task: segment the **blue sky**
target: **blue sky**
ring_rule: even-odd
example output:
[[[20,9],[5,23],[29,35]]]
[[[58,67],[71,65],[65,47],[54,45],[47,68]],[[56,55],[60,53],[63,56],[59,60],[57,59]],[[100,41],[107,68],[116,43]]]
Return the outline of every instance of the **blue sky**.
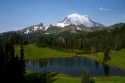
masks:
[[[49,24],[57,23],[59,21],[64,17],[70,14],[75,13],[84,14],[89,16],[96,21],[108,26],[114,24],[114,23],[125,22],[125,0],[0,0],[0,32],[2,32],[12,30],[18,30],[34,24],[38,24],[42,22],[46,25]]]

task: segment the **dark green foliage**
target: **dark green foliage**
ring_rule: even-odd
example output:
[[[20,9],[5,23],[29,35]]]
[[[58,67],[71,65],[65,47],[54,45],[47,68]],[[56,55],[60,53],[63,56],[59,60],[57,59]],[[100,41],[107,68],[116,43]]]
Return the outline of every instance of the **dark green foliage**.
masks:
[[[59,30],[53,31],[56,33],[47,34],[43,31],[34,32],[34,33],[25,34],[18,32],[11,32],[0,34],[0,39],[4,41],[3,42],[9,41],[14,44],[19,44],[36,43],[40,47],[49,47],[63,50],[67,50],[67,49],[72,51],[73,52],[77,50],[82,50],[86,53],[93,53],[104,52],[104,61],[110,60],[111,59],[109,54],[111,50],[116,50],[124,49],[125,47],[125,24],[119,24],[115,25],[110,27],[112,28],[105,28],[101,30],[95,30],[97,29],[90,31],[92,32],[79,31],[73,32],[69,30],[64,31],[60,32],[57,31]],[[48,32],[51,31],[50,29]],[[52,29],[55,27],[51,28]]]
[[[12,31],[10,32],[2,33],[0,34],[0,38],[4,43],[9,41],[10,42],[13,44],[25,44],[29,43],[29,41],[27,35],[16,32]]]
[[[109,54],[110,50],[119,50],[125,48],[125,43],[124,45],[125,39],[125,24],[120,25],[122,26],[111,28],[107,28],[100,30],[95,30],[91,32],[84,32],[84,31],[73,33],[69,31],[65,31],[58,34],[54,34],[46,35],[47,34],[37,36],[37,40],[36,38],[37,44],[38,46],[47,47],[55,48],[60,49],[69,49],[73,51],[76,50],[82,50],[86,52],[87,53],[93,53],[104,52],[104,61],[110,60],[111,59]]]
[[[85,68],[83,72],[82,79],[81,78],[81,83],[90,83],[90,78],[88,70]]]
[[[108,65],[104,64],[103,63],[104,67],[104,72],[105,76],[109,76],[110,68]]]
[[[4,82],[7,83],[9,81],[11,83],[51,83],[57,79],[53,77],[57,75],[57,73],[52,73],[48,72],[44,73],[35,73],[27,75],[25,75],[25,67],[24,52],[23,45],[21,45],[20,52],[20,57],[16,56],[15,55],[14,48],[12,43],[4,43],[6,44],[2,43],[4,44],[0,44],[0,68],[1,66],[0,71],[0,83]]]
[[[22,64],[22,60],[25,61],[22,59],[24,58],[20,59],[16,56],[15,55],[14,50],[13,43],[4,43],[6,44],[3,43],[0,47],[0,68],[1,66],[0,71],[0,82],[5,82],[5,83],[9,81],[9,82],[16,83],[23,83],[24,79],[24,75],[25,69],[24,71],[25,67],[23,65],[26,63],[24,62]],[[23,68],[23,72],[22,70]]]
[[[54,73],[48,72],[42,73],[38,72],[40,73],[32,73],[27,75],[25,81],[27,83],[52,83],[56,80],[55,76],[59,73]]]
[[[20,54],[20,70],[21,76],[20,74],[21,79],[23,79],[25,75],[25,63],[24,56],[24,52],[23,45],[21,45]]]

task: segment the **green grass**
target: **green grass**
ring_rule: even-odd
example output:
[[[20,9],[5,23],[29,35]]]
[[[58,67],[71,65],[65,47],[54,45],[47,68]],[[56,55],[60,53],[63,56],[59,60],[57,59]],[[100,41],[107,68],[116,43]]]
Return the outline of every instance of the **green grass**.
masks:
[[[125,81],[125,77],[121,76],[110,76],[108,77],[93,77],[90,79],[94,79],[94,83],[124,83]],[[71,77],[65,74],[59,73],[58,75],[53,78],[57,79],[52,83],[81,83],[81,78],[79,77]],[[33,71],[32,73],[28,73],[27,75],[29,76],[33,74]]]
[[[59,74],[56,76],[57,80],[53,83],[81,83],[81,78],[73,77],[68,76],[68,75],[63,74]]]
[[[110,54],[111,60],[109,60],[105,62],[106,64],[111,65],[117,67],[121,69],[125,69],[125,49],[123,49],[119,51],[111,51]],[[95,61],[102,62],[103,60],[104,54],[100,52],[101,53],[95,54],[83,54],[81,55],[90,59],[97,60]]]
[[[125,77],[119,76],[112,76],[108,77],[95,77],[93,78],[95,82],[96,83],[125,83]]]
[[[38,47],[34,44],[27,44],[29,45],[25,45],[24,48],[25,59],[27,60],[28,59],[38,59],[43,58],[56,57],[68,57],[75,56],[75,53],[68,52],[66,51],[62,51],[50,48],[45,47],[47,48],[42,48]],[[16,55],[20,55],[20,45],[19,47],[18,45],[14,47],[17,49],[15,49],[16,51]]]
[[[105,63],[109,65],[111,65],[117,67],[121,69],[125,69],[125,49],[123,49],[119,51],[111,51],[110,54],[111,60],[106,61]],[[124,83],[125,81],[125,77],[123,76],[110,76],[108,77],[96,77],[92,78],[95,80],[95,83]],[[103,62],[103,60],[104,54],[101,52],[97,53],[99,54],[82,54],[81,56],[87,57],[87,58],[98,61],[99,62]]]
[[[90,79],[94,79],[94,83],[124,83],[125,81],[125,77],[121,76],[110,76],[108,77],[93,77]],[[56,76],[57,80],[53,83],[81,83],[81,78],[79,77],[71,77],[67,75],[61,73]]]
[[[94,79],[94,83],[124,83],[125,81],[125,77],[121,76],[110,76],[108,77],[93,77],[90,79]],[[55,77],[59,78],[53,83],[81,83],[81,78],[79,77],[80,78],[75,77],[71,77],[67,75],[63,74],[59,74]]]

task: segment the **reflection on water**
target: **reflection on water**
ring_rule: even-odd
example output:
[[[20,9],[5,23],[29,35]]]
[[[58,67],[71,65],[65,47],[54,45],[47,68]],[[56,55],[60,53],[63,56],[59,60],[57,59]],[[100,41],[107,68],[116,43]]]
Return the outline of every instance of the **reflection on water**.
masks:
[[[105,76],[109,76],[110,68],[108,65],[103,64],[104,70],[104,72]]]
[[[98,68],[98,66],[99,62],[95,61],[95,67]]]
[[[30,69],[36,72],[59,72],[67,74],[73,76],[81,76],[82,72],[85,69],[83,68],[87,68],[88,69],[91,76],[102,76],[117,75],[124,75],[125,77],[125,70],[119,70],[119,69],[114,67],[110,67],[110,66],[99,63],[95,61],[90,60],[82,57],[73,57],[71,58],[52,58],[37,60],[31,60],[26,63],[26,68],[29,69]]]

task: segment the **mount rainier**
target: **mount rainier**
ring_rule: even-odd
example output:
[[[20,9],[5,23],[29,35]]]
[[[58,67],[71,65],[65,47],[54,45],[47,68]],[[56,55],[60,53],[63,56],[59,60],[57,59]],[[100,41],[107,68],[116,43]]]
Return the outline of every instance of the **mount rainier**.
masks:
[[[49,26],[45,26],[41,23],[37,25],[35,25],[25,28],[19,31],[26,33],[24,34],[26,34],[38,31],[51,32],[53,31],[51,30],[55,31],[52,29],[64,30],[62,31],[68,30],[72,30],[73,28],[73,32],[75,30],[82,30],[89,31],[94,28],[96,29],[100,29],[100,28],[105,26],[103,25],[102,24],[95,21],[88,16],[86,15],[82,15],[75,13],[76,14],[71,14],[67,16],[57,23],[55,24],[50,24]]]
[[[78,25],[83,25],[87,27],[92,27],[97,26],[95,27],[100,27],[105,26],[101,24],[96,22],[89,17],[90,16],[77,14],[72,14],[70,15],[69,15],[63,19],[61,20],[63,21],[56,23],[58,24],[54,24],[56,25],[54,26],[63,27],[67,26],[71,24]]]

